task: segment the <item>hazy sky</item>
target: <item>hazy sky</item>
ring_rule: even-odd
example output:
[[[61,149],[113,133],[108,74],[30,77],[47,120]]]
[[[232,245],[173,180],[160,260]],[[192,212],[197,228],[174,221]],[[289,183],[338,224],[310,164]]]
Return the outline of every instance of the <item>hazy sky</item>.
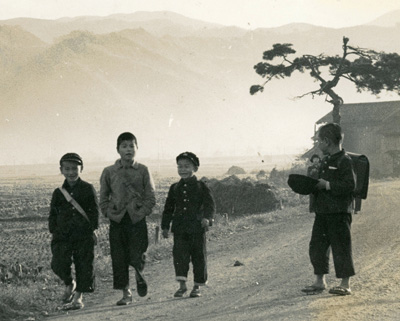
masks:
[[[31,17],[47,19],[55,19],[66,16],[71,17],[85,15],[95,15],[104,16],[116,13],[131,13],[137,11],[156,11],[167,10],[182,14],[191,18],[228,25],[235,25],[248,28],[269,27],[279,26],[293,22],[303,22],[330,27],[346,27],[366,23],[390,11],[400,9],[399,0],[169,0],[45,0],[0,0],[0,20],[18,17]]]
[[[194,19],[226,25],[234,25],[245,28],[277,27],[290,23],[301,22],[334,28],[339,28],[364,24],[372,21],[388,12],[400,9],[400,0],[256,0],[115,0],[0,0],[0,20],[22,17],[29,17],[45,19],[56,19],[64,17],[91,16],[105,16],[117,13],[132,13],[138,11],[172,11]],[[282,125],[286,128],[287,124],[272,124],[277,132],[281,131],[279,139],[272,139],[268,146],[268,153],[298,153],[310,147],[314,121],[330,110],[331,106],[322,101],[325,107],[317,111],[317,103],[308,101],[299,102],[296,106],[305,106],[310,109],[303,117],[295,115],[297,121],[304,123],[303,132],[280,130]],[[253,136],[249,135],[246,127],[246,137],[242,139],[248,143],[243,145],[259,150],[254,137],[259,137],[264,131],[265,124],[261,123],[258,133],[255,125],[250,125]],[[374,100],[373,96],[362,97],[357,95],[356,101],[346,100],[346,102],[357,102]],[[286,92],[282,99],[281,104],[288,105],[288,95]],[[263,99],[267,102],[266,93],[250,99]],[[294,102],[292,111],[285,106],[288,113],[295,111]],[[307,117],[313,113],[313,118]],[[311,104],[315,110],[311,110]]]

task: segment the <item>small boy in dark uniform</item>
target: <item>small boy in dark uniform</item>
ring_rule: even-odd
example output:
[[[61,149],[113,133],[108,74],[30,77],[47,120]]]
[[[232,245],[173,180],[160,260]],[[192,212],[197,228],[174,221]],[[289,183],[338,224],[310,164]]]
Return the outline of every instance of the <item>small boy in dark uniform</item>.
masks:
[[[312,177],[310,178],[318,179],[319,177],[319,169],[321,161],[321,159],[318,154],[313,154],[310,159],[310,162],[313,164],[307,168],[307,176]],[[314,194],[310,194],[309,197],[309,212],[311,213],[315,211],[314,208],[314,201],[315,199]]]
[[[60,170],[65,178],[62,189],[58,188],[53,192],[50,206],[49,225],[49,230],[52,235],[51,247],[52,255],[51,267],[55,274],[63,280],[66,288],[62,299],[64,303],[72,303],[68,308],[75,309],[80,309],[84,307],[82,300],[82,293],[89,292],[93,292],[95,288],[94,257],[95,236],[93,231],[98,228],[99,208],[95,189],[92,185],[80,179],[79,173],[83,168],[83,162],[80,156],[75,153],[66,153],[60,160]],[[76,281],[73,279],[71,270],[72,262],[74,262],[75,268]],[[86,217],[78,211],[79,206],[85,212]],[[79,205],[74,205],[71,201],[72,197]]]
[[[178,173],[181,179],[178,183],[172,184],[169,190],[162,216],[161,226],[164,238],[168,237],[170,225],[172,220],[172,226],[171,231],[174,235],[173,257],[176,279],[180,283],[180,287],[173,296],[178,297],[182,297],[187,290],[186,284],[190,261],[192,261],[194,278],[194,286],[189,297],[197,297],[201,296],[199,286],[205,285],[207,281],[206,230],[212,223],[213,217],[215,210],[215,203],[210,190],[204,182],[198,181],[194,173],[197,172],[200,162],[196,155],[190,152],[186,152],[177,156]]]
[[[310,159],[311,164],[307,169],[307,176],[311,177],[315,179],[318,179],[319,173],[318,175],[320,165],[321,163],[321,159],[318,154],[313,154]]]
[[[146,216],[150,215],[155,204],[155,189],[152,177],[148,168],[135,160],[138,146],[136,137],[131,132],[124,132],[117,139],[117,151],[121,157],[114,164],[104,169],[100,180],[100,205],[102,212],[110,221],[109,237],[113,274],[113,283],[114,289],[122,290],[123,296],[116,305],[127,305],[132,303],[132,295],[129,282],[129,266],[134,267],[138,295],[142,297],[147,295],[147,283],[143,275],[145,263],[145,255],[148,245],[148,234]]]

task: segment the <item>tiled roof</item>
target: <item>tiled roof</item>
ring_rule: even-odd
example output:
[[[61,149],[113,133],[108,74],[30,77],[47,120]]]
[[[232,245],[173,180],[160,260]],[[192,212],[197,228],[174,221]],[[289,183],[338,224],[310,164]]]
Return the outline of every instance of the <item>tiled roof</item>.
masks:
[[[393,116],[400,113],[400,101],[386,101],[382,102],[357,103],[349,104],[345,104],[341,107],[340,111],[341,117],[341,124],[351,123],[354,124],[361,123],[365,124],[367,123],[382,122],[386,123],[386,120],[390,120]],[[332,111],[324,116],[315,123],[319,124],[333,121],[332,120]]]

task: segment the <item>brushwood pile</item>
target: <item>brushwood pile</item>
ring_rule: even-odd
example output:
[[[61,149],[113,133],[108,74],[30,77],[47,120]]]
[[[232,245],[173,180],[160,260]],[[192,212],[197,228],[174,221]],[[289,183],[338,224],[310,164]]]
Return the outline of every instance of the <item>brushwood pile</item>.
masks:
[[[279,206],[280,202],[272,187],[269,184],[257,182],[249,179],[241,179],[234,175],[233,175],[221,180],[203,178],[212,191],[214,196],[218,213],[223,214],[227,213],[232,216],[239,215],[263,213],[273,211]]]

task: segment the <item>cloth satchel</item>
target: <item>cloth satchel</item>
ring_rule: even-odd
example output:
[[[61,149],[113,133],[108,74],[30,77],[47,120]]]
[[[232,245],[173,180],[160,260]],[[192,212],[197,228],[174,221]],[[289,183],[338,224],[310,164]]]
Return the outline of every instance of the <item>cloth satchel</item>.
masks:
[[[59,187],[59,189],[62,193],[66,199],[86,220],[90,223],[90,221],[86,213],[76,200],[69,194],[65,188],[61,187]],[[97,243],[97,235],[95,231],[94,232],[94,239],[96,245]]]

